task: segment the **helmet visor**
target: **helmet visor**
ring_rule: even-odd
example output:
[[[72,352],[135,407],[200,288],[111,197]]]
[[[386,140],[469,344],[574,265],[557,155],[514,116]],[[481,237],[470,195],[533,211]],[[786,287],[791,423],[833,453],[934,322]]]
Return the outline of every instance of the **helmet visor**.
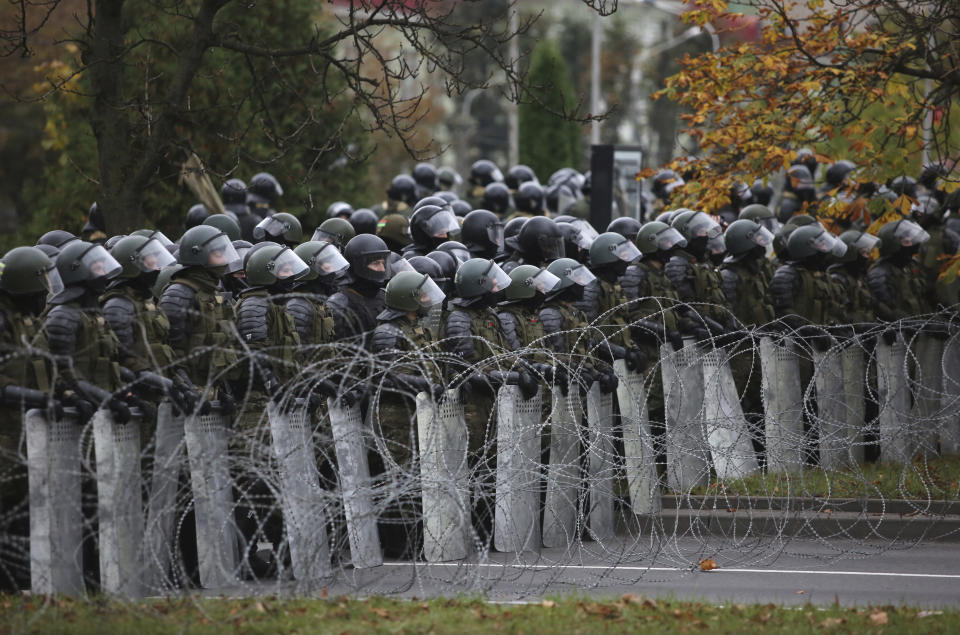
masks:
[[[562,236],[544,236],[542,235],[537,237],[537,242],[544,260],[554,260],[565,256],[565,250]]]
[[[335,246],[331,244],[327,244],[314,254],[308,263],[313,271],[320,275],[325,275],[339,272],[348,268],[349,264],[346,259]]]
[[[569,279],[581,286],[586,286],[596,279],[595,275],[584,265],[580,265],[573,268],[566,274]]]
[[[311,241],[327,242],[335,245],[340,243],[341,239],[339,235],[328,232],[317,227],[311,238]]]
[[[174,263],[175,259],[161,242],[155,238],[151,238],[148,242],[143,245],[135,254],[135,261],[140,271],[145,272],[157,271],[166,266]]]
[[[82,265],[88,273],[87,280],[92,280],[103,277],[111,279],[117,276],[121,272],[122,267],[110,254],[105,248],[99,245],[96,245],[84,252],[80,259]]]
[[[707,239],[706,247],[707,253],[716,255],[724,253],[726,250],[726,246],[722,235],[715,235]]]
[[[628,240],[623,240],[625,241],[615,246],[612,251],[619,259],[625,262],[631,262],[640,257],[641,253],[639,249],[633,243]]]
[[[298,279],[304,276],[309,270],[308,265],[291,249],[285,248],[275,256],[271,263],[274,274],[278,280]]]
[[[869,258],[871,253],[877,246],[880,241],[879,237],[864,232],[855,240],[851,246],[854,249],[856,249],[860,256],[864,258]]]
[[[490,262],[490,266],[484,274],[487,280],[489,280],[489,291],[496,292],[506,289],[510,285],[511,279],[496,263],[491,260]]]
[[[460,227],[456,217],[451,211],[441,210],[423,222],[423,229],[427,235],[436,238],[446,237],[451,233],[459,232]]]
[[[275,216],[269,216],[258,223],[253,230],[253,237],[258,240],[263,240],[266,236],[277,237],[282,235],[289,229],[289,225],[281,220],[277,220]]]
[[[668,227],[655,235],[655,239],[658,250],[663,251],[667,251],[675,247],[686,247],[687,241],[679,231],[672,227]]]
[[[685,181],[679,176],[673,176],[675,177],[663,181],[663,191],[667,194],[671,194],[678,188],[684,185]]]
[[[424,274],[424,279],[417,289],[417,300],[421,307],[426,308],[432,307],[441,303],[446,296],[440,288],[428,275]]]
[[[773,235],[776,235],[781,230],[782,226],[778,219],[772,216],[771,217],[754,219],[754,220]]]
[[[902,246],[907,247],[919,245],[929,240],[930,236],[926,231],[917,224],[911,221],[904,220],[899,223],[894,233],[894,237],[899,241]]]
[[[490,177],[493,182],[503,182],[504,180],[503,174],[499,168],[494,168],[490,173]]]
[[[472,257],[467,249],[462,248],[458,247],[449,247],[442,250],[445,251],[449,254],[454,257],[457,262],[458,266],[471,259]]]
[[[580,236],[576,242],[581,249],[588,250],[599,235],[596,229],[589,223],[587,221],[578,219],[568,223],[579,231]]]
[[[769,230],[762,226],[760,226],[757,230],[753,231],[749,236],[754,243],[760,246],[766,247],[766,246],[771,244],[773,239],[773,235]]]
[[[719,224],[706,214],[702,212],[698,212],[690,220],[687,226],[689,236],[700,237],[714,238],[722,235],[722,229]]]
[[[492,223],[487,226],[487,234],[489,242],[499,247],[504,247],[504,225],[501,223]]]
[[[394,253],[392,253],[387,256],[388,274],[391,278],[399,273],[407,271],[416,271],[411,264],[405,259]]]
[[[810,246],[823,253],[827,253],[839,258],[845,254],[847,249],[846,244],[839,240],[827,231],[824,231],[811,239]]]
[[[175,244],[175,243],[168,238],[163,232],[159,230],[154,230],[149,236],[150,239],[156,240],[165,248],[167,248]]]
[[[41,273],[41,281],[48,293],[48,296],[51,297],[59,293],[65,289],[61,278],[55,266],[52,266]]]
[[[547,294],[556,288],[560,283],[560,278],[550,272],[546,268],[542,268],[527,280],[526,285],[534,287],[540,294]]]
[[[206,258],[206,266],[211,267],[225,267],[239,260],[239,255],[233,245],[229,238],[226,234],[221,233],[212,237],[202,245]]]

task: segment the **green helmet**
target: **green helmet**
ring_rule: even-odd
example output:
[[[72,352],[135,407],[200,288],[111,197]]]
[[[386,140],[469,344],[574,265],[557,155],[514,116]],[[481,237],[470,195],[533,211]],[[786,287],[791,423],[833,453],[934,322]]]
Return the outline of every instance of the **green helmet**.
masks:
[[[0,261],[0,289],[12,295],[28,295],[44,293],[52,296],[63,290],[63,285],[58,272],[52,260],[42,251],[35,247],[17,247],[6,253]]]
[[[170,282],[174,274],[182,270],[184,266],[178,263],[163,267],[165,268],[161,269],[153,286],[152,289],[153,296],[158,299],[162,296],[163,291]]]
[[[555,292],[569,287],[575,284],[586,286],[596,279],[592,272],[585,266],[573,259],[569,258],[559,258],[549,264],[547,271],[560,278],[560,283],[554,289]]]
[[[687,246],[687,240],[675,229],[664,222],[658,221],[651,221],[642,226],[636,238],[636,244],[642,254],[646,255],[653,254],[659,251],[665,252],[676,247],[681,248]]]
[[[792,217],[782,226],[780,230],[775,236],[773,243],[774,251],[781,257],[788,253],[787,244],[789,237],[798,227],[811,225],[819,222],[814,217],[804,214],[799,214]]]
[[[241,239],[241,230],[238,223],[232,218],[226,214],[216,213],[207,217],[202,224],[211,226],[219,229],[227,235],[232,241]]]
[[[315,231],[310,241],[322,241],[334,244],[337,248],[342,250],[344,246],[348,242],[356,235],[356,231],[348,221],[342,218],[332,218],[323,222]]]
[[[434,306],[443,301],[445,295],[437,285],[428,275],[419,273],[415,271],[402,271],[394,276],[388,283],[385,290],[385,304],[388,308],[408,312],[414,312]]]
[[[231,264],[238,261],[239,257],[229,237],[223,232],[212,226],[201,224],[186,231],[181,239],[179,251],[179,263],[188,266],[201,266],[209,269],[218,275],[223,275]]]
[[[524,264],[518,266],[509,273],[511,281],[506,290],[505,296],[508,301],[530,299],[535,297],[538,292],[545,295],[555,289],[560,283],[560,278],[544,268]]]
[[[590,264],[600,266],[618,262],[632,262],[641,256],[641,251],[627,238],[621,234],[614,232],[605,232],[597,237],[590,246]]]
[[[377,223],[376,235],[387,241],[392,241],[395,245],[406,246],[412,242],[409,231],[409,220],[404,215],[393,213],[385,216]]]
[[[847,251],[842,258],[838,258],[839,262],[853,262],[859,257],[866,260],[870,259],[872,250],[877,247],[881,242],[880,238],[871,234],[857,230],[848,230],[839,235],[839,239],[847,246]]]
[[[720,225],[706,213],[692,210],[685,210],[675,215],[670,225],[678,231],[688,242],[701,238],[706,238],[706,250],[708,254],[721,254],[725,249]]]
[[[337,273],[348,268],[349,263],[334,244],[322,241],[308,241],[296,247],[294,251],[311,269],[303,279],[312,280],[318,277]]]
[[[842,258],[847,248],[845,244],[827,231],[819,224],[797,227],[790,235],[787,241],[787,249],[791,260],[798,261],[820,254],[829,254],[836,258]]]
[[[244,266],[246,282],[252,286],[270,286],[280,281],[292,281],[300,279],[309,272],[309,267],[295,252],[288,247],[272,244],[259,249],[253,248],[246,256]]]
[[[454,282],[457,295],[461,298],[471,298],[480,296],[486,293],[492,293],[507,288],[511,281],[510,277],[492,260],[473,258],[460,265],[455,274]]]
[[[143,229],[133,231],[130,235],[145,236],[143,237],[156,239],[163,246],[167,248],[175,244],[164,233],[159,230]]]
[[[271,240],[292,245],[300,242],[303,236],[301,223],[294,215],[283,212],[279,212],[260,221],[253,229],[253,237],[257,240]]]
[[[119,275],[122,269],[121,265],[113,258],[107,250],[100,245],[82,241],[76,241],[67,245],[59,254],[56,261],[56,267],[62,281],[65,286],[87,282],[109,280]]]
[[[779,232],[781,225],[773,211],[765,205],[755,203],[746,206],[740,212],[738,218],[741,219],[752,220],[759,224],[775,235]]]
[[[765,248],[773,241],[773,234],[768,230],[753,220],[741,218],[730,224],[724,234],[724,241],[727,251],[734,257],[745,255],[758,246]]]
[[[903,219],[889,222],[880,228],[878,235],[880,239],[880,257],[885,258],[894,255],[904,249],[916,247],[929,240],[930,236],[921,226],[910,220]]]
[[[123,269],[118,278],[134,279],[142,273],[147,273],[159,270],[166,266],[174,263],[175,259],[169,252],[158,240],[140,235],[129,235],[118,241],[109,252],[120,263]]]

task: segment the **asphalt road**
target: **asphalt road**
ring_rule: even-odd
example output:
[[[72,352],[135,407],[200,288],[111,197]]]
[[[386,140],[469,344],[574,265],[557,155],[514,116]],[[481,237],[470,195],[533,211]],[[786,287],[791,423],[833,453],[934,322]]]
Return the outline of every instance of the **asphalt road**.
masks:
[[[717,604],[746,603],[866,605],[907,605],[926,608],[960,606],[960,543],[938,543],[904,546],[847,541],[791,541],[778,545],[769,539],[734,542],[715,538],[699,540],[685,538],[648,546],[644,554],[639,543],[610,542],[601,549],[596,543],[584,542],[577,550],[545,549],[539,554],[528,553],[519,558],[513,554],[489,553],[484,561],[468,563],[428,563],[388,562],[377,568],[355,570],[348,567],[338,571],[335,578],[309,588],[298,588],[289,583],[248,586],[231,590],[226,595],[316,593],[361,597],[380,594],[408,598],[426,598],[478,593],[492,602],[527,602],[560,595],[575,594],[604,598],[630,593],[647,596],[702,600]],[[696,564],[703,558],[712,558],[719,568],[704,572]]]

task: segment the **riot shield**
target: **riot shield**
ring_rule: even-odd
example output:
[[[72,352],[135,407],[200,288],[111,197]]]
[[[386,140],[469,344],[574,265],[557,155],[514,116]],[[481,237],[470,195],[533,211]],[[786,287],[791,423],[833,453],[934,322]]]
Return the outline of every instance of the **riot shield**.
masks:
[[[862,463],[864,459],[864,442],[862,432],[865,425],[866,409],[865,396],[866,374],[866,366],[864,362],[864,353],[860,342],[850,342],[842,352],[843,380],[846,410],[845,411],[847,442],[850,460],[855,463]]]
[[[841,354],[838,349],[832,349],[823,352],[814,350],[814,382],[816,390],[820,465],[823,469],[834,470],[848,465],[850,461],[849,446],[849,435],[847,430],[845,392],[845,385],[843,381],[843,367]]]
[[[911,460],[913,449],[912,436],[909,429],[910,399],[907,383],[906,346],[899,334],[893,344],[888,344],[881,339],[877,344],[876,352],[877,379],[879,403],[880,457],[882,462],[894,462],[905,463]]]
[[[719,480],[728,480],[742,478],[756,471],[758,466],[748,426],[744,416],[730,366],[723,349],[706,350],[703,355],[704,391],[704,426],[714,469]]]
[[[239,558],[238,534],[233,517],[233,493],[228,458],[229,418],[220,412],[219,408],[215,408],[207,415],[194,414],[184,421],[184,430],[194,502],[200,580],[203,588],[218,588],[236,583]]]
[[[132,598],[142,595],[140,553],[144,522],[141,497],[140,448],[140,432],[141,418],[138,410],[131,410],[131,420],[122,424],[115,422],[109,410],[101,407],[92,418],[97,472],[96,477],[98,507],[99,551],[101,588],[104,592]]]
[[[580,445],[579,420],[581,411],[579,390],[576,385],[571,385],[568,395],[563,395],[561,390],[553,390],[550,423],[549,463],[546,478],[546,496],[544,506],[542,536],[543,545],[547,547],[562,547],[572,545],[578,537],[577,528],[578,501],[580,485]]]
[[[331,574],[329,545],[326,528],[327,520],[325,510],[327,501],[320,484],[315,458],[310,414],[305,407],[297,407],[288,413],[271,400],[267,407],[273,449],[277,460],[284,528],[289,548],[294,577],[299,581],[314,580]]]
[[[944,421],[940,435],[940,442],[941,452],[945,454],[956,455],[960,454],[960,333],[954,333],[945,344],[944,351],[943,395],[941,401],[941,407],[944,414]]]
[[[628,370],[623,359],[614,362],[614,369],[619,381],[617,389],[622,435],[624,447],[624,463],[632,510],[634,514],[643,515],[654,514],[660,512],[660,488],[657,476],[656,457],[650,425],[643,376],[639,373]],[[588,404],[588,418],[590,409]]]
[[[804,436],[803,425],[803,401],[799,362],[792,339],[786,337],[776,343],[769,337],[760,337],[760,354],[764,411],[766,469],[774,473],[797,472],[802,468]]]
[[[428,393],[422,391],[416,397],[423,515],[423,541],[424,558],[429,562],[442,562],[465,559],[469,552],[469,540],[472,533],[469,471],[467,461],[467,429],[458,389],[446,390],[440,404],[435,404]]]
[[[912,386],[914,398],[911,420],[916,447],[927,456],[936,455],[938,450],[939,430],[941,423],[940,403],[943,393],[943,360],[944,346],[941,340],[922,333],[916,338],[916,379]]]
[[[593,382],[587,394],[587,467],[588,473],[587,488],[589,495],[589,511],[588,515],[590,535],[596,540],[601,542],[614,537],[614,481],[617,471],[617,462],[613,444],[613,393],[603,394],[599,382]]]
[[[506,552],[538,551],[540,546],[539,494],[540,490],[540,438],[541,390],[530,400],[523,398],[517,386],[505,385],[499,389],[497,400],[497,448],[494,547],[497,551]]]
[[[149,590],[172,589],[174,585],[171,577],[174,549],[176,514],[176,500],[179,476],[184,459],[184,416],[174,414],[171,402],[165,399],[157,408],[157,423],[155,447],[150,484],[144,540],[145,587]]]
[[[34,594],[51,594],[77,595],[83,592],[82,543],[83,520],[81,508],[81,480],[80,427],[75,410],[68,410],[60,420],[49,420],[42,410],[29,410],[24,418],[27,448],[29,500],[31,589]]]
[[[693,488],[708,484],[710,473],[709,449],[704,436],[702,424],[703,410],[703,372],[699,349],[692,339],[686,338],[684,348],[675,352],[670,344],[662,344],[660,351],[660,359],[664,396],[666,437],[667,483],[670,489],[677,492],[690,492]]]
[[[328,400],[329,414],[337,462],[337,469],[343,501],[352,564],[356,569],[383,565],[383,558],[377,528],[377,516],[373,501],[372,482],[363,435],[363,423],[359,406],[344,407],[332,398]]]

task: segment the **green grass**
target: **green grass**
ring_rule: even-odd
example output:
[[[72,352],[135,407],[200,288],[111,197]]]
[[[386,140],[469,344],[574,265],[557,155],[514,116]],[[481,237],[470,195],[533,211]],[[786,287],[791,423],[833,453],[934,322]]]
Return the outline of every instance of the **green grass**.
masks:
[[[775,497],[862,498],[912,499],[947,501],[960,499],[960,457],[936,457],[924,460],[919,458],[909,465],[868,463],[843,470],[827,471],[817,468],[806,468],[797,474],[774,474],[758,473],[743,479],[721,482],[712,482],[706,487],[695,488],[691,493],[698,495],[724,492],[730,495],[741,495]]]
[[[11,597],[0,597],[0,631],[16,633],[131,633],[142,635],[157,633],[416,633],[546,633],[632,633],[642,629],[731,633],[785,630],[792,632],[839,632],[930,633],[955,632],[960,612],[934,611],[900,607],[861,608],[817,607],[784,608],[773,605],[734,605],[719,607],[697,602],[646,599],[630,594],[621,598],[600,601],[583,598],[560,598],[527,605],[490,604],[478,599],[438,599],[427,601],[409,601],[379,598],[367,600],[344,599],[209,599],[187,598],[130,603]]]

